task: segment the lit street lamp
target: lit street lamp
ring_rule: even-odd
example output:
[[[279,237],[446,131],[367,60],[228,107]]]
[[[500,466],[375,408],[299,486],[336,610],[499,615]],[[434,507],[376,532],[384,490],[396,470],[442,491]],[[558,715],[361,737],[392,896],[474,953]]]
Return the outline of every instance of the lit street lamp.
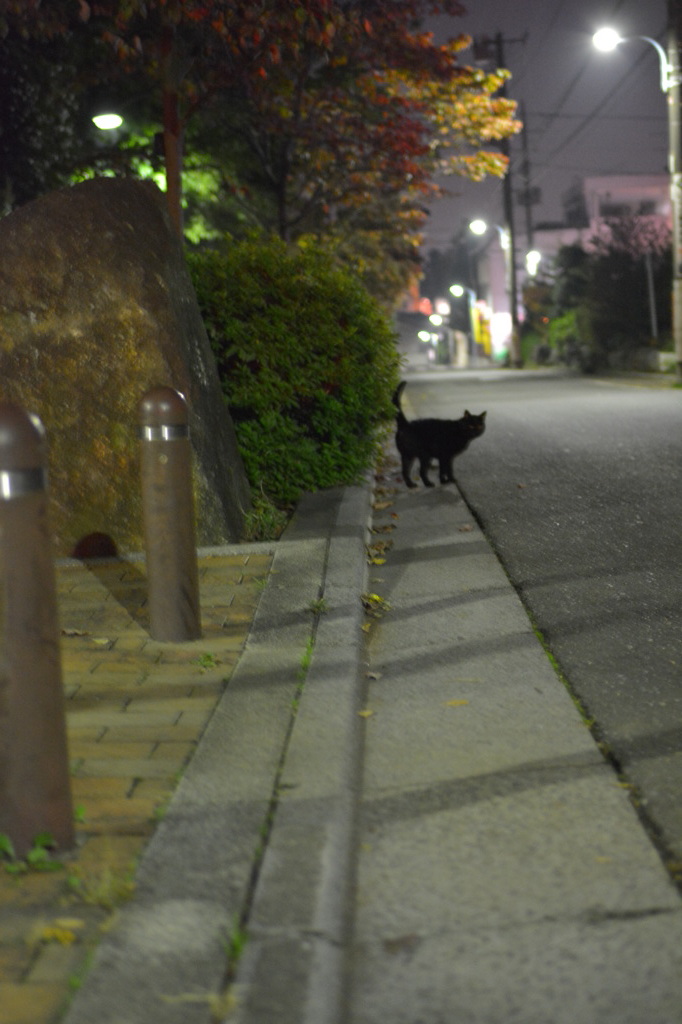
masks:
[[[481,236],[487,232],[490,226],[494,227],[498,232],[502,249],[506,251],[509,249],[509,234],[504,228],[497,224],[490,225],[482,219],[475,219],[469,223],[469,230],[476,235]]]
[[[452,295],[458,298],[462,297],[466,292],[470,298],[475,295],[473,290],[465,287],[460,284],[454,284],[450,286],[449,290]]]
[[[680,124],[680,65],[677,26],[680,16],[678,0],[668,0],[668,26],[667,53],[657,41],[647,36],[621,37],[617,31],[611,28],[601,28],[593,37],[593,44],[604,52],[612,51],[621,43],[636,39],[645,41],[655,48],[659,57],[661,89],[667,96],[669,138],[668,143],[670,186],[673,225],[672,244],[673,293],[672,298],[672,327],[678,380],[682,380],[682,134]]]
[[[668,90],[670,69],[664,49],[655,39],[645,36],[622,37],[616,30],[610,27],[604,27],[596,32],[593,37],[593,45],[602,52],[612,52],[621,43],[636,39],[647,41],[656,49],[659,56],[661,81],[661,89],[664,93]]]
[[[458,365],[466,365],[469,358],[474,358],[476,351],[476,333],[474,307],[476,300],[476,293],[471,289],[456,282],[449,287],[449,292],[456,298],[461,298],[466,295],[467,299],[467,309],[469,324],[469,329],[468,352],[463,352],[458,357]]]
[[[542,260],[542,254],[537,250],[533,249],[526,253],[526,268],[529,275],[534,277],[537,273],[540,264]]]
[[[108,131],[117,129],[122,125],[123,121],[121,116],[112,112],[103,112],[92,117],[92,121],[97,128],[104,131]]]
[[[469,223],[469,229],[475,234],[480,236],[484,234],[487,230],[487,224],[484,220],[480,219],[475,219]]]
[[[518,294],[514,244],[511,231],[494,223],[493,227],[498,231],[501,247],[505,254],[507,269],[507,288],[509,297],[511,321],[511,333],[510,360],[512,367],[519,368],[523,365],[521,351],[520,330],[517,298]],[[469,229],[475,234],[480,236],[487,232],[489,226],[483,219],[475,219],[469,223]]]

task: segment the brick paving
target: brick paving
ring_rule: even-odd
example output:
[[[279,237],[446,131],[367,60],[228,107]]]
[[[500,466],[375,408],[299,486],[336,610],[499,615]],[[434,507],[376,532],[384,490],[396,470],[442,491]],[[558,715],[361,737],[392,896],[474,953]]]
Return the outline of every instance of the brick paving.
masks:
[[[244,553],[202,555],[199,562],[202,639],[182,644],[156,642],[148,636],[144,562],[120,560],[89,564],[63,563],[56,570],[62,637],[62,664],[72,781],[78,839],[76,851],[63,858],[58,871],[11,874],[0,867],[0,1021],[4,1024],[57,1024],[103,930],[116,926],[116,907],[134,892],[134,868],[203,732],[243,649],[272,561],[272,554]]]

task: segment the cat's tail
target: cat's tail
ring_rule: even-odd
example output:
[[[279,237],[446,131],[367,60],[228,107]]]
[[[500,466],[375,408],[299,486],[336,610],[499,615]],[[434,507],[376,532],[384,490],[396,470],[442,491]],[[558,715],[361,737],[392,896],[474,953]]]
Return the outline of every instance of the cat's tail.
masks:
[[[398,386],[392,397],[392,403],[396,406],[397,412],[396,417],[399,424],[408,422],[405,417],[401,407],[401,399],[402,393],[406,385],[406,381],[402,381]]]

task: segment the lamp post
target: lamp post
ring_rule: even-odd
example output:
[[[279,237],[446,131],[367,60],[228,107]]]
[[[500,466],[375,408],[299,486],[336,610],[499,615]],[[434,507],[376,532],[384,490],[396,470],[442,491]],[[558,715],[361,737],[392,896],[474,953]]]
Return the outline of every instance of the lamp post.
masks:
[[[521,354],[520,329],[518,311],[518,291],[515,252],[513,241],[513,233],[497,224],[492,225],[497,231],[499,235],[501,248],[505,254],[507,270],[507,289],[509,297],[511,321],[510,363],[513,368],[520,368],[524,365]],[[475,234],[481,236],[487,232],[489,226],[483,219],[475,219],[469,223],[469,229]]]
[[[468,357],[475,358],[476,348],[476,332],[474,316],[474,306],[476,299],[476,293],[471,289],[458,283],[449,286],[449,292],[456,298],[462,298],[465,294],[467,298],[467,308],[469,323],[469,350],[463,359],[458,347],[458,365],[467,365]]]
[[[613,51],[620,43],[638,39],[651,44],[657,51],[660,67],[660,85],[667,98],[668,116],[668,152],[673,231],[672,236],[672,324],[677,378],[682,382],[682,132],[680,126],[680,63],[678,33],[678,26],[681,16],[679,0],[668,0],[667,53],[657,41],[647,36],[622,37],[613,28],[601,28],[593,37],[593,44],[604,52]]]

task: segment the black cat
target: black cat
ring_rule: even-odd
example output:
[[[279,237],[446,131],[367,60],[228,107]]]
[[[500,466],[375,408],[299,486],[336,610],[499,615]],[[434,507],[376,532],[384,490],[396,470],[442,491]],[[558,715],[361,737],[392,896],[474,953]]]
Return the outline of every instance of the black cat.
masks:
[[[406,382],[402,381],[392,398],[397,410],[396,446],[401,456],[403,478],[408,487],[413,488],[418,485],[411,479],[411,469],[415,459],[419,460],[421,479],[426,487],[434,486],[427,476],[431,459],[437,459],[439,464],[439,475],[441,484],[454,483],[452,464],[455,457],[463,452],[473,440],[484,432],[486,413],[474,414],[465,411],[463,417],[457,420],[449,420],[430,418],[408,421],[402,411],[400,401]]]

